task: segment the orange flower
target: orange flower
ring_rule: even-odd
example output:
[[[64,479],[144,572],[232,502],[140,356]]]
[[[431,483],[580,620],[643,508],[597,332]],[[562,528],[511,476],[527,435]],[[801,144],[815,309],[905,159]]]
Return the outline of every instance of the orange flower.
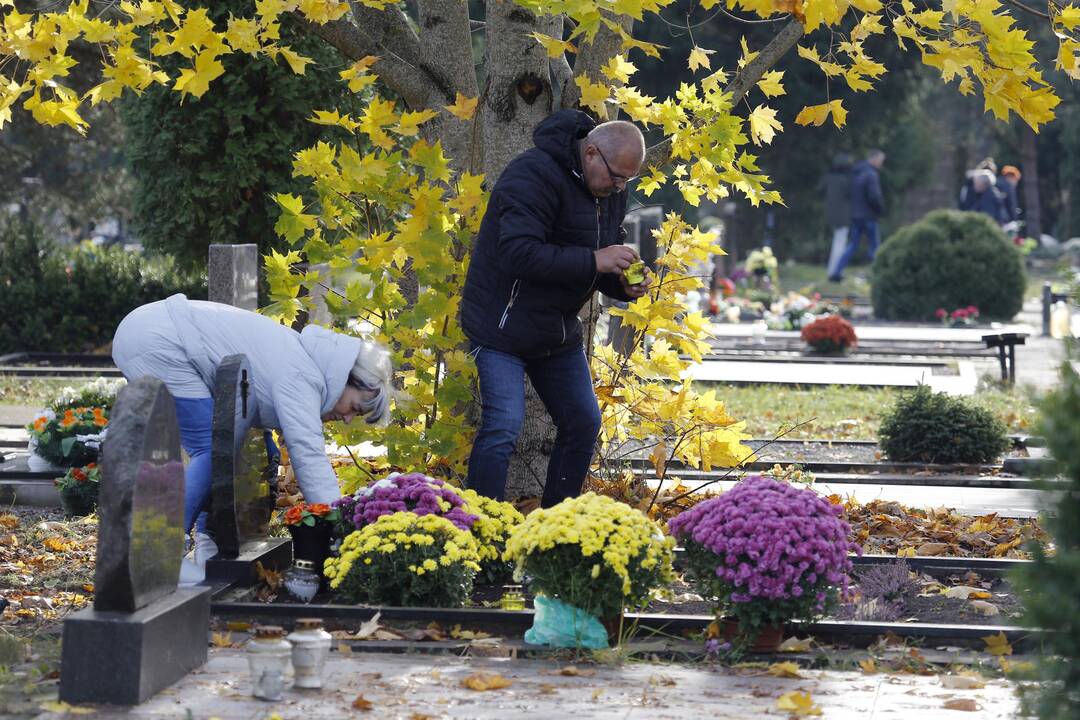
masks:
[[[100,416],[95,416],[94,421],[93,419],[93,424],[98,427],[105,427],[109,422],[107,418]]]
[[[89,463],[84,467],[88,470],[97,467],[96,463]]]
[[[63,428],[68,428],[74,425],[79,421],[73,417],[65,416],[63,420],[61,420],[60,425]]]
[[[288,525],[293,525],[298,524],[301,522],[303,515],[303,509],[301,505],[296,505],[289,508],[286,512],[284,516],[285,523]]]
[[[319,517],[322,517],[328,514],[331,510],[329,504],[319,503],[309,505],[307,509],[313,514]]]
[[[81,482],[87,480],[87,474],[80,469],[72,469],[72,475],[76,480]]]
[[[34,429],[39,432],[42,432],[48,423],[47,417],[43,416],[35,420],[33,424]]]
[[[74,411],[71,409],[66,409],[64,415],[64,420],[73,420],[74,418]]]

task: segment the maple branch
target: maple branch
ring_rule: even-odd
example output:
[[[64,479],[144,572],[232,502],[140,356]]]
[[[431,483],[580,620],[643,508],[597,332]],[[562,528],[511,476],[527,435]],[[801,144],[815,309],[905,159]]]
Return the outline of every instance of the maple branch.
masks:
[[[724,91],[732,94],[732,104],[736,105],[762,77],[771,68],[803,37],[805,30],[804,24],[792,19],[756,56],[740,70],[726,87]],[[643,167],[659,167],[670,161],[671,147],[670,137],[648,148]]]
[[[595,82],[602,82],[601,67],[619,52],[622,44],[621,37],[605,25],[601,25],[592,42],[585,44],[579,44],[578,53],[573,72],[575,78],[585,77]],[[632,30],[633,19],[629,17],[608,15],[611,19],[616,21],[628,33]],[[570,106],[564,98],[562,107],[575,107],[580,97],[580,92],[576,85],[572,83],[569,98],[574,103]],[[599,122],[607,121],[608,117],[600,117]]]
[[[1050,15],[1037,10],[1017,0],[1003,0],[1008,4],[1018,9],[1043,19],[1050,20],[1052,19]]]
[[[435,76],[426,68],[421,56],[419,39],[410,27],[402,10],[396,6],[389,6],[384,10],[376,10],[357,4],[352,7],[353,20],[343,18],[320,25],[307,20],[298,12],[293,13],[303,28],[322,39],[340,51],[347,58],[355,60],[371,55],[380,57],[373,69],[389,88],[401,96],[410,108],[418,109],[425,107],[431,97],[437,94],[453,100],[454,95],[445,88],[443,79]]]

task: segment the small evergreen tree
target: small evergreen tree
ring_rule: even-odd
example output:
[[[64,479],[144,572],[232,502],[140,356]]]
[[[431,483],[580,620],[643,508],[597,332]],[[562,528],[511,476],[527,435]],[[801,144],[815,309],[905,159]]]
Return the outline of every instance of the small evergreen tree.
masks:
[[[302,76],[294,74],[284,61],[233,53],[220,58],[226,69],[212,93],[180,102],[170,87],[156,86],[124,102],[123,116],[127,129],[126,155],[135,183],[132,204],[134,230],[146,248],[172,254],[184,267],[205,268],[209,243],[258,243],[261,255],[284,244],[273,229],[279,211],[272,194],[298,192],[306,185],[292,177],[292,155],[322,138],[341,137],[343,132],[309,123],[314,110],[358,106],[363,99],[348,91],[337,75],[347,65],[338,52],[321,40],[305,36],[288,17],[282,16],[281,41],[315,61]],[[248,3],[231,0],[212,6],[209,16],[223,26],[231,13],[242,17],[250,10]],[[175,53],[158,60],[169,73],[191,62]]]

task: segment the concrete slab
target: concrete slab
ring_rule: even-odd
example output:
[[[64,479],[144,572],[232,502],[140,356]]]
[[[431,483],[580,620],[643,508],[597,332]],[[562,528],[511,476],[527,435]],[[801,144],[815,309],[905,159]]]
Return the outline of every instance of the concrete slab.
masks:
[[[13,427],[22,427],[31,422],[40,412],[42,408],[20,405],[0,404],[0,426]]]
[[[920,384],[928,384],[933,390],[958,395],[972,395],[976,390],[978,379],[974,364],[965,360],[957,363],[958,375],[934,374],[934,365],[916,365],[902,366],[865,364],[861,365],[820,363],[790,363],[743,361],[706,361],[691,366],[689,373],[695,381],[705,383],[747,383],[801,385],[848,385],[872,387],[914,387]]]
[[[777,708],[777,698],[791,691],[808,692],[825,717],[835,720],[873,720],[918,717],[968,717],[972,713],[946,709],[946,702],[961,699],[973,701],[982,719],[1013,718],[1019,709],[1013,685],[997,678],[979,690],[948,690],[937,676],[862,674],[858,672],[801,670],[802,678],[775,678],[760,669],[731,670],[700,665],[645,663],[578,665],[578,675],[561,675],[562,664],[550,660],[477,658],[415,655],[331,653],[323,690],[286,690],[282,701],[271,703],[252,699],[245,656],[240,649],[213,649],[208,664],[135,709],[102,708],[92,717],[149,720],[216,717],[225,720],[264,720],[274,715],[284,720],[370,716],[383,719],[432,718],[468,718],[472,720],[595,718],[626,720],[679,720],[710,717],[732,719],[787,716]],[[462,688],[464,678],[479,673],[497,673],[512,682],[507,688],[482,692]],[[360,696],[371,705],[368,713],[359,714],[351,705]],[[56,720],[63,716],[45,712],[37,720]]]
[[[861,503],[877,500],[895,501],[908,506],[921,508],[942,507],[952,508],[961,515],[974,516],[996,513],[1002,517],[1025,518],[1037,516],[1041,510],[1056,500],[1058,493],[1031,489],[950,487],[930,486],[893,485],[870,483],[862,484],[830,483],[826,479],[813,483],[812,489],[824,495],[836,494],[846,498],[852,496]],[[734,485],[736,481],[721,481],[710,484],[711,488],[727,490]],[[683,484],[691,489],[703,483],[683,479]]]
[[[859,339],[872,340],[896,340],[938,342],[981,342],[982,335],[993,333],[1027,333],[1031,338],[1040,332],[1040,327],[1026,323],[993,323],[990,327],[964,328],[949,328],[938,326],[866,325],[856,324],[856,332]],[[768,330],[763,335],[755,331],[755,325],[748,323],[713,323],[710,328],[712,334],[718,337],[764,337],[768,338],[799,337],[799,331],[782,331]]]

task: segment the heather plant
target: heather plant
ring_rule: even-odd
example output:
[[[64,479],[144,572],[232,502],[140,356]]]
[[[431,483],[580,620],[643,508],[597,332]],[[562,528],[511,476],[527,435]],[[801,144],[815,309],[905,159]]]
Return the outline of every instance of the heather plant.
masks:
[[[964,399],[933,392],[928,386],[919,386],[914,391],[904,394],[882,420],[879,431],[879,443],[887,458],[898,462],[951,463],[969,464],[993,462],[1010,446],[1005,426],[988,411],[968,403]]]
[[[341,513],[342,534],[346,535],[353,530],[359,530],[376,521],[382,516],[404,511],[411,512],[419,516],[436,515],[444,517],[461,530],[469,531],[479,517],[464,507],[465,501],[457,491],[440,479],[432,478],[421,473],[392,473],[386,477],[359,489],[354,494],[335,501],[334,505]]]
[[[672,540],[664,536],[659,526],[638,510],[616,500],[591,493],[565,500],[553,507],[532,512],[513,532],[506,544],[506,558],[515,562],[518,576],[529,575],[534,592],[554,598],[603,620],[618,616],[625,607],[639,608],[647,605],[651,591],[671,581]]]
[[[860,569],[856,574],[855,591],[850,603],[846,603],[836,615],[841,619],[869,620],[887,622],[895,621],[901,617],[904,605],[904,597],[916,593],[918,586],[911,574],[908,564],[903,560],[881,564],[876,564]]]
[[[669,524],[671,534],[685,546],[689,574],[703,597],[716,599],[716,616],[737,620],[741,634],[754,637],[765,627],[781,624],[792,618],[811,619],[829,612],[842,596],[846,596],[851,563],[846,553],[859,548],[848,541],[849,525],[842,517],[843,510],[814,492],[761,476],[749,476],[721,496],[701,503],[673,518]]]
[[[339,555],[326,560],[323,570],[332,590],[344,602],[423,607],[461,607],[471,592],[475,575],[480,570],[478,545],[472,535],[446,518],[435,514],[419,515],[412,512],[396,512],[382,516],[346,537],[339,549]]]

